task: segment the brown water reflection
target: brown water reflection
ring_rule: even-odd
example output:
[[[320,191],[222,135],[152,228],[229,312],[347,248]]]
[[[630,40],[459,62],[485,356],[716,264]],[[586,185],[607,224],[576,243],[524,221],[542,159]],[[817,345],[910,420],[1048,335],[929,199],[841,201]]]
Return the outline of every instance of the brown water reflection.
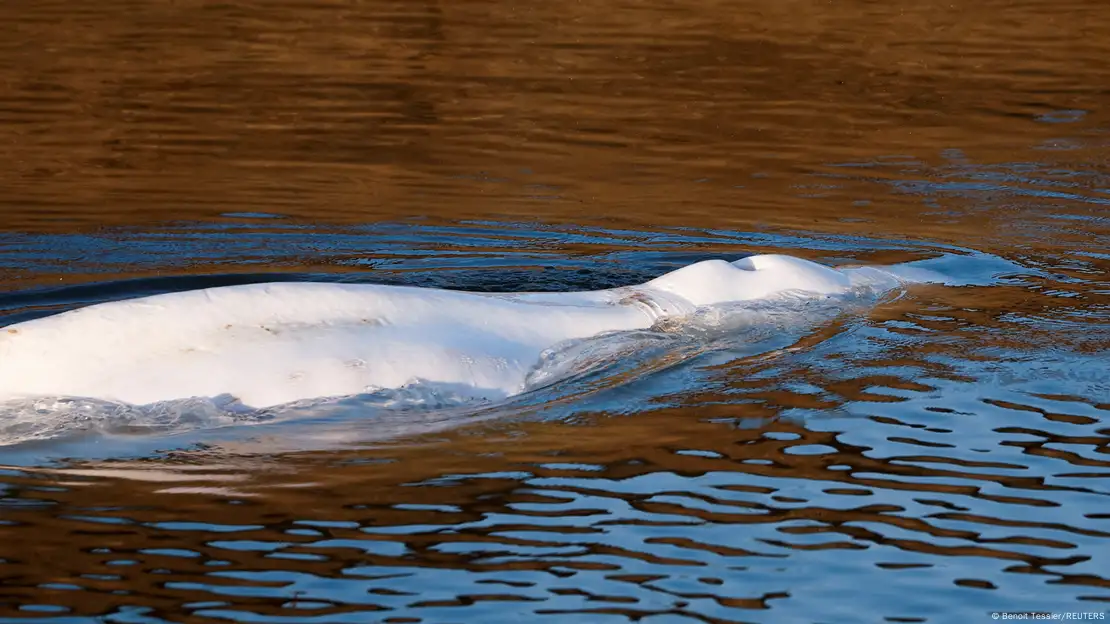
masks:
[[[73,3],[13,0],[0,6],[0,323],[89,302],[231,280],[225,273],[326,273],[432,286],[571,289],[629,283],[695,258],[777,250],[832,262],[894,263],[947,252],[988,255],[1007,267],[967,287],[924,287],[857,315],[823,324],[786,347],[666,369],[577,403],[359,446],[333,431],[278,429],[147,459],[0,470],[0,619],[60,622],[491,622],[543,617],[556,621],[987,621],[991,610],[1106,611],[1108,506],[1110,242],[1110,10],[1100,0],[941,2],[578,2],[129,2]],[[114,440],[90,436],[92,451]],[[0,447],[0,466],[17,452]]]
[[[54,229],[212,217],[228,212],[261,211],[320,221],[361,222],[402,217],[537,219],[578,224],[598,212],[636,226],[783,226],[838,231],[914,231],[951,240],[983,226],[984,215],[921,214],[918,201],[875,190],[874,180],[906,179],[906,163],[941,166],[954,151],[985,164],[1048,160],[1073,173],[1104,162],[1110,17],[1098,1],[1067,3],[851,3],[798,2],[574,4],[473,2],[103,3],[77,9],[67,2],[10,2],[1,7],[0,77],[5,85],[0,104],[4,228]],[[830,164],[874,163],[866,175],[823,181]],[[1055,120],[1075,121],[1064,136]]]

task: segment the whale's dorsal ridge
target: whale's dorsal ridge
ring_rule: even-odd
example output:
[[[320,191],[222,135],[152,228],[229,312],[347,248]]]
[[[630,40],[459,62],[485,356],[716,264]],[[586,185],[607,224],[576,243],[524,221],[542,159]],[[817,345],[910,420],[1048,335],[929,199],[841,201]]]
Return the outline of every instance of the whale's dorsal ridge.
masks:
[[[830,267],[796,257],[776,254],[763,254],[745,257],[732,262],[717,259],[698,262],[676,270],[650,281],[645,285],[684,297],[696,306],[745,301],[767,297],[785,291],[803,291],[822,294],[831,294],[845,291],[851,287],[851,281],[846,274]]]

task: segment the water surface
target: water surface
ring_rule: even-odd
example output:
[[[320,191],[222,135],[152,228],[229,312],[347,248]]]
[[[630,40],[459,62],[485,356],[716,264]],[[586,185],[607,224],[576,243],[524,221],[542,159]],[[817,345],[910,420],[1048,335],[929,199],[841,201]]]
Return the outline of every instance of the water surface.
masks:
[[[439,622],[554,621],[733,622],[988,621],[992,611],[1107,612],[1110,598],[1110,458],[1110,165],[1110,12],[1099,2],[744,2],[575,4],[476,2],[60,3],[17,0],[0,6],[0,321],[7,324],[90,303],[205,286],[272,280],[366,281],[478,290],[574,290],[636,283],[695,260],[779,251],[834,264],[936,261],[955,279],[714,349],[643,348],[590,374],[503,407],[462,413],[434,408],[339,418],[327,414],[247,425],[170,419],[156,427],[67,421],[66,434],[0,448],[0,620],[59,622]]]

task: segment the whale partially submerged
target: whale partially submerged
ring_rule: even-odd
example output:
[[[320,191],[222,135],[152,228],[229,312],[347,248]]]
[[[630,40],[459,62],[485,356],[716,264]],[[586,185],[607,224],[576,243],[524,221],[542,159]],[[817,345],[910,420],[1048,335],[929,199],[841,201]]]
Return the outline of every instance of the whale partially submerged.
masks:
[[[45,397],[79,397],[140,405],[183,398],[230,396],[249,408],[265,408],[305,399],[353,395],[423,381],[460,388],[476,397],[495,400],[523,392],[527,376],[546,350],[569,341],[611,332],[648,329],[664,321],[680,320],[707,306],[784,297],[829,297],[862,288],[886,290],[923,277],[890,267],[857,267],[837,269],[786,255],[755,255],[735,261],[709,260],[692,264],[638,285],[593,291],[554,293],[480,293],[386,285],[318,283],[265,283],[194,290],[98,304],[0,329],[0,401]]]

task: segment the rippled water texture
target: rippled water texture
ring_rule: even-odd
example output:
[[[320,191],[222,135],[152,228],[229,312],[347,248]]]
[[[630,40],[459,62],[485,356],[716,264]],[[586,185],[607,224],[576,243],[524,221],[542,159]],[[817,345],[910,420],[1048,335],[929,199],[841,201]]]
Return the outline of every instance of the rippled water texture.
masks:
[[[754,322],[720,333],[647,332],[578,346],[561,381],[497,405],[469,405],[433,393],[372,397],[244,419],[211,403],[157,410],[112,406],[80,416],[56,408],[28,421],[0,413],[0,430],[23,441],[0,447],[0,622],[103,623],[220,622],[987,622],[993,612],[1030,610],[1110,617],[1110,323],[1110,11],[1102,1],[613,3],[320,1],[311,3],[69,2],[16,0],[0,4],[0,325],[97,302],[206,286],[274,280],[360,281],[493,291],[590,289],[636,283],[697,260],[779,251],[832,264],[930,262],[952,282],[824,308],[761,310]]]

